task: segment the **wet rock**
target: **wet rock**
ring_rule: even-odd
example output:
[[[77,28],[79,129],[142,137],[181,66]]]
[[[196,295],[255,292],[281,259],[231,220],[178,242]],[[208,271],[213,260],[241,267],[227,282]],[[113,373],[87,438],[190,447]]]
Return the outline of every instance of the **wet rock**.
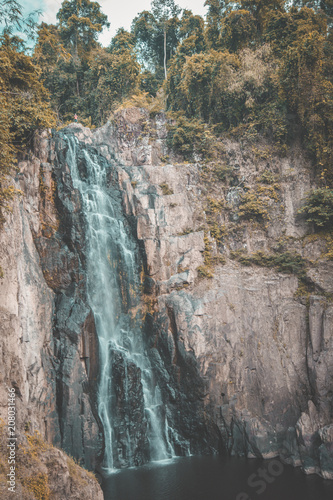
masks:
[[[147,437],[147,421],[145,414],[143,391],[141,379],[141,371],[134,363],[130,361],[119,351],[112,350],[110,354],[112,369],[112,386],[111,388],[113,397],[111,413],[113,418],[113,426],[115,431],[113,447],[114,462],[114,466],[118,468],[124,467],[141,465],[149,459],[149,447]]]

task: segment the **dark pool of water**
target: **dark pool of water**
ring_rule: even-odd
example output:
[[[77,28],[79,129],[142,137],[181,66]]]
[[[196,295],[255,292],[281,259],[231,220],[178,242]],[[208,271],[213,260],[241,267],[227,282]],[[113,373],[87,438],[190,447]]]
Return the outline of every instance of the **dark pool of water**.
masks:
[[[333,500],[333,481],[326,481],[315,475],[307,476],[300,470],[283,464],[278,460],[263,461],[232,458],[228,459],[217,457],[191,457],[177,459],[170,461],[149,464],[143,467],[124,470],[112,474],[104,479],[103,486],[105,500]]]

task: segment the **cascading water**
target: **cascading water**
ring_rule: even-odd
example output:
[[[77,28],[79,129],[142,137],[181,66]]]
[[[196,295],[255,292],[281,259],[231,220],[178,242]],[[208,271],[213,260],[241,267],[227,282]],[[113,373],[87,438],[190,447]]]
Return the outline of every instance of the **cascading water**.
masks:
[[[126,230],[121,210],[120,201],[115,190],[107,187],[111,172],[111,167],[103,158],[80,146],[76,137],[68,135],[66,139],[68,143],[67,160],[70,169],[74,187],[80,192],[86,221],[87,255],[87,291],[88,301],[94,315],[100,350],[100,375],[97,399],[99,416],[103,426],[105,445],[103,467],[108,470],[125,466],[138,465],[148,460],[160,460],[175,456],[169,438],[169,430],[163,407],[159,389],[155,382],[149,360],[145,352],[142,337],[142,320],[139,313],[140,295],[139,265],[137,257],[137,248]]]

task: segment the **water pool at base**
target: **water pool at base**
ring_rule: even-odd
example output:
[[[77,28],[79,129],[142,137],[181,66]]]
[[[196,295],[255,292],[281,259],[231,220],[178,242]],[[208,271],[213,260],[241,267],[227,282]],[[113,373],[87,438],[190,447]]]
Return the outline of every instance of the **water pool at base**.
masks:
[[[318,475],[307,476],[299,469],[282,463],[277,459],[265,461],[236,458],[226,459],[219,457],[186,457],[168,461],[151,463],[139,468],[134,468],[118,471],[104,478],[102,486],[104,492],[105,500],[333,500],[333,481],[322,480]]]

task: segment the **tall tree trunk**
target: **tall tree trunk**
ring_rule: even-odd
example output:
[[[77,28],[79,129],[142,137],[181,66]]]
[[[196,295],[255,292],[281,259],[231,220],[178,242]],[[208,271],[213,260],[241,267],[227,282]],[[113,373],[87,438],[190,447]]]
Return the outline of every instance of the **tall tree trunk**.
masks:
[[[78,34],[76,29],[75,36],[75,40],[74,55],[75,59],[78,59]]]
[[[77,96],[80,96],[79,83],[78,75],[76,72],[76,88]]]
[[[164,68],[165,76],[165,80],[167,79],[167,75],[166,58],[166,28],[164,28]]]

